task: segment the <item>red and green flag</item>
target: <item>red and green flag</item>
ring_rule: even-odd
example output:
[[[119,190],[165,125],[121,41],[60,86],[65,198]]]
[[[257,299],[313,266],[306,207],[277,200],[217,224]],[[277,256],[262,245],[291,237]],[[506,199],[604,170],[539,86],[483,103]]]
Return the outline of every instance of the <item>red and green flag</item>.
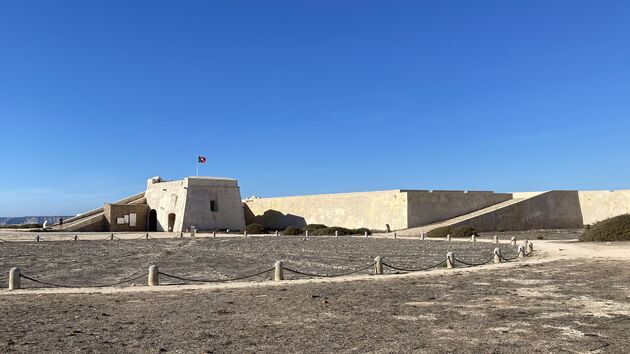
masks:
[[[200,163],[205,164],[206,162],[206,157],[198,155],[198,163]]]

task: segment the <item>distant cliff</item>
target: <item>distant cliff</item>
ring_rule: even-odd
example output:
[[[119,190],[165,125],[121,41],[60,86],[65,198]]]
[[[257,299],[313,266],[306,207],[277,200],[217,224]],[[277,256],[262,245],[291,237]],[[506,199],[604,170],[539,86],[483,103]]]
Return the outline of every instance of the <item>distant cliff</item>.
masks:
[[[33,224],[42,224],[46,221],[48,221],[48,226],[58,222],[59,218],[63,218],[65,220],[71,216],[23,216],[21,217],[0,217],[0,225],[10,225]]]

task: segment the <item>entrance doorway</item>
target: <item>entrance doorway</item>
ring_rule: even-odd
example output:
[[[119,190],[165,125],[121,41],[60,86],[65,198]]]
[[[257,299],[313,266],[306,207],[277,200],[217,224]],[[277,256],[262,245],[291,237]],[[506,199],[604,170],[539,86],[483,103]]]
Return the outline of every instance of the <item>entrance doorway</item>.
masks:
[[[171,212],[168,216],[168,232],[172,232],[173,231],[176,217],[176,214],[172,213]]]
[[[148,220],[148,231],[157,231],[157,213],[155,209],[151,209],[149,213]]]

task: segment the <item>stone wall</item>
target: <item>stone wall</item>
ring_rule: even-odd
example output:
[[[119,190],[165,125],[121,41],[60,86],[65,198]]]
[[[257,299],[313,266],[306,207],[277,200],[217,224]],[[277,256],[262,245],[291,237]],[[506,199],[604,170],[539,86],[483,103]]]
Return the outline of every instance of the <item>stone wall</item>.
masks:
[[[116,232],[143,231],[147,230],[147,220],[149,207],[145,204],[105,204],[103,208],[107,231]]]
[[[617,190],[613,191],[578,191],[579,202],[584,224],[590,224],[618,215],[630,213],[630,190]]]
[[[387,223],[392,230],[407,228],[407,194],[398,190],[390,190],[386,191],[315,195],[253,199],[245,201],[245,217],[246,223],[260,223],[271,229],[283,229],[289,226],[303,226],[307,224],[321,224],[351,228],[365,227],[377,230],[385,230]]]
[[[408,208],[408,227],[413,227],[425,225],[445,220],[465,214],[493,205],[512,199],[512,194],[508,193],[498,193],[482,191],[432,191],[408,190],[403,192],[407,192]]]

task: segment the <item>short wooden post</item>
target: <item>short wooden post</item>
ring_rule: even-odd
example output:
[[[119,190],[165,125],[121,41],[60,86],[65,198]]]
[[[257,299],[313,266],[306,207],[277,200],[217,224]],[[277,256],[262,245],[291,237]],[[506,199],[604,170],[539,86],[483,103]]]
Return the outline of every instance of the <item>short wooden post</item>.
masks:
[[[511,245],[516,245],[517,242],[516,237],[512,237],[511,240]]]
[[[446,264],[447,262],[447,268],[454,268],[455,266],[454,253],[452,252],[448,252],[447,255]]]
[[[21,273],[19,268],[15,267],[10,269],[9,274],[9,290],[13,290],[20,289],[21,285]]]
[[[518,249],[518,257],[521,258],[525,257],[524,245],[523,247],[523,245],[519,245],[517,251]]]
[[[156,265],[152,265],[149,267],[148,280],[148,286],[158,286],[159,284],[159,267]]]
[[[305,230],[305,237],[309,237],[309,230]]]
[[[184,235],[182,231],[180,231],[180,233],[179,237],[182,238],[184,237]],[[193,235],[191,235],[191,237],[196,237]]]
[[[283,261],[276,261],[274,265],[274,281],[282,281],[283,279]]]
[[[108,239],[113,240],[114,240],[114,234],[112,234],[114,233],[110,234],[110,238]]]
[[[446,239],[446,241],[451,241],[451,235],[449,234],[447,234]]]
[[[148,240],[149,238],[149,233],[147,233],[149,232],[145,233],[145,239]]]
[[[216,238],[216,234],[217,235],[215,230],[214,232],[213,230],[213,238]]]
[[[335,233],[335,237],[336,237],[340,236],[338,234],[338,232],[336,229]]]
[[[421,241],[422,240],[425,240],[425,234],[423,231],[420,236]]]
[[[367,239],[368,235],[368,233],[369,232],[365,231],[364,235]]]
[[[494,254],[493,261],[494,259],[494,263],[501,263],[501,249],[499,248],[495,248],[493,254]]]
[[[395,240],[396,238],[397,240],[397,234],[395,231],[393,235]]]
[[[493,242],[494,244],[498,244],[499,242],[498,236],[496,235],[494,235],[493,238]]]
[[[472,235],[471,236],[471,241],[473,244],[476,243],[476,235],[474,234]]]
[[[278,237],[279,235],[279,233],[277,229],[275,232],[275,236]]]
[[[533,247],[533,243],[529,242],[527,245],[527,253],[528,255],[532,253],[533,253],[534,249]]]
[[[74,237],[74,241],[78,241],[78,235],[75,234]]]
[[[248,234],[246,230],[244,232],[244,237],[247,238],[248,236]]]
[[[382,257],[380,256],[376,256],[374,262],[374,274],[377,275],[382,275],[383,273]]]
[[[190,231],[191,237],[195,237],[196,235],[196,227],[194,226],[190,226]]]
[[[38,235],[36,235],[36,239],[35,240],[36,242],[40,242],[40,236]]]

